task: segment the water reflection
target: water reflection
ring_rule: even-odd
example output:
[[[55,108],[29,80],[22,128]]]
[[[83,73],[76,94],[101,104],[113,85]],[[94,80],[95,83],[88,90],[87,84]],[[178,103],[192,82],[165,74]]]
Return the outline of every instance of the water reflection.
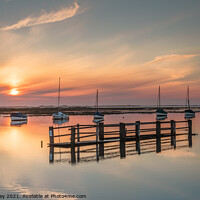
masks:
[[[104,121],[104,119],[94,119],[93,122],[97,124]]]
[[[69,118],[67,119],[63,119],[55,120],[54,118],[53,122],[54,124],[61,125],[66,123],[69,122]]]
[[[157,116],[156,119],[157,120],[161,121],[167,119],[167,116]]]
[[[26,125],[27,124],[27,120],[19,121],[15,121],[11,120],[10,125],[12,126],[16,126],[21,127],[19,126]]]
[[[171,137],[156,139],[128,141],[120,145],[120,141],[112,143],[100,143],[89,146],[74,147],[76,149],[66,148],[50,148],[46,146],[49,142],[48,127],[53,126],[57,127],[59,125],[53,123],[51,116],[29,117],[28,125],[23,125],[19,128],[15,126],[10,126],[10,117],[0,117],[1,132],[0,139],[0,157],[1,161],[0,170],[1,175],[0,186],[1,194],[13,193],[30,194],[38,193],[45,194],[53,193],[64,194],[87,194],[87,200],[97,200],[106,199],[119,200],[124,198],[125,193],[128,200],[134,196],[137,199],[156,199],[154,193],[165,200],[170,199],[174,200],[177,193],[172,189],[176,188],[176,190],[188,199],[198,199],[199,189],[199,166],[200,162],[199,155],[200,151],[199,136],[193,137],[187,134],[171,139]],[[124,114],[122,115],[105,115],[105,123],[134,122],[138,120],[143,121],[155,121],[155,114]],[[71,116],[67,125],[82,124],[91,124],[93,116]],[[200,133],[199,112],[193,122],[193,133]],[[173,114],[169,113],[168,120],[184,120],[183,114]],[[70,132],[64,130],[59,133],[55,132],[55,134],[65,134]],[[98,196],[100,188],[102,194]],[[188,187],[188,182],[193,187]],[[83,164],[88,162],[91,164]]]

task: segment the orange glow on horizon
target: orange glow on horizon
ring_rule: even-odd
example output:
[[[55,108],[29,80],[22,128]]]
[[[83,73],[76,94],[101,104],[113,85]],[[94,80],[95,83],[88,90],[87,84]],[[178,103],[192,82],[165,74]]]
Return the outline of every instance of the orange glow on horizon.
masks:
[[[19,94],[19,91],[15,88],[13,89],[8,93],[11,95],[15,96]]]

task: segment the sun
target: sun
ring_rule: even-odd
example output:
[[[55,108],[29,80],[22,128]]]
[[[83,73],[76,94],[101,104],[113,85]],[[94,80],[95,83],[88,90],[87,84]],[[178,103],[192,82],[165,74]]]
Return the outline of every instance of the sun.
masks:
[[[9,94],[11,95],[15,95],[14,96],[19,94],[19,92],[15,87],[13,90],[12,88]]]

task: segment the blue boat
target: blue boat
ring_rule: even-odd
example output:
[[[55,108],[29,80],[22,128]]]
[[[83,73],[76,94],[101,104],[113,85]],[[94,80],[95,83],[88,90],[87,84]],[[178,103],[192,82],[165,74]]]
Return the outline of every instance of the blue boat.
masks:
[[[10,116],[12,121],[20,121],[27,120],[27,115],[26,114],[18,113],[11,113]]]

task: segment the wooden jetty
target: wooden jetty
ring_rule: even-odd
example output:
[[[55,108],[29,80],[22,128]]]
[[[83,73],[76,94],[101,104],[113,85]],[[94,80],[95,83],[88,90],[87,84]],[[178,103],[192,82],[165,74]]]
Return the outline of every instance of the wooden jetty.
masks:
[[[89,153],[89,157],[85,160],[94,160],[99,161],[99,159],[103,159],[115,157],[117,154],[120,158],[124,158],[128,155],[140,154],[150,152],[154,152],[158,153],[164,150],[169,149],[176,149],[179,142],[187,142],[187,146],[185,143],[182,147],[192,147],[192,135],[196,135],[192,133],[192,120],[182,121],[176,121],[172,120],[170,121],[166,121],[144,122],[137,121],[134,123],[130,123],[108,124],[101,123],[94,125],[80,125],[56,127],[49,127],[49,144],[50,150],[49,159],[50,163],[54,163],[54,156],[58,154],[61,155],[66,153],[70,155],[70,158],[66,160],[73,164],[85,159],[79,155],[86,153]],[[70,149],[70,151],[63,151],[55,152],[53,148],[66,149]],[[106,154],[106,152],[109,152],[113,150],[117,151],[110,153]],[[59,133],[56,135],[56,129]],[[162,145],[164,149],[160,149]],[[61,130],[65,133],[60,133]],[[95,153],[95,156],[90,154]],[[95,147],[88,147],[92,145]],[[165,148],[167,144],[169,146]],[[66,130],[68,131],[66,134]],[[153,146],[153,150],[151,149]]]

